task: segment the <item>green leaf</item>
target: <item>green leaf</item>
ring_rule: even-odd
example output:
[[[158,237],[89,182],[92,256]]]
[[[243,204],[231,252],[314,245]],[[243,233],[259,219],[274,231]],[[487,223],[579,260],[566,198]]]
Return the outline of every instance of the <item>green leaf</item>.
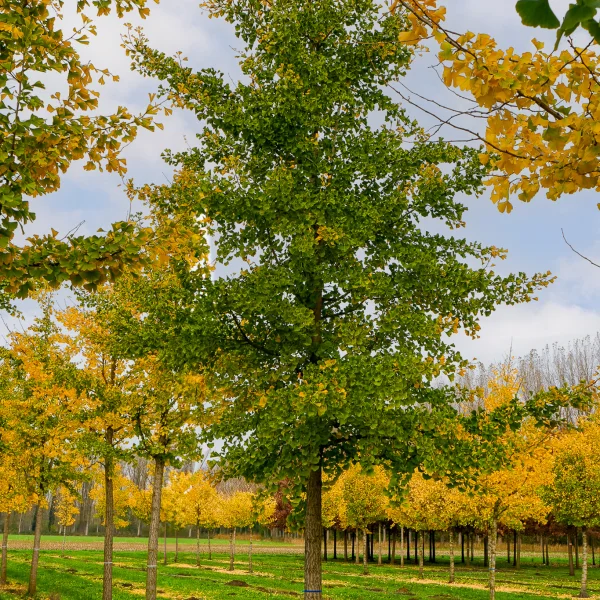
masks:
[[[550,29],[555,29],[560,27],[560,22],[550,7],[548,0],[519,0],[516,5],[516,9],[521,18],[524,25],[535,27],[540,27]]]

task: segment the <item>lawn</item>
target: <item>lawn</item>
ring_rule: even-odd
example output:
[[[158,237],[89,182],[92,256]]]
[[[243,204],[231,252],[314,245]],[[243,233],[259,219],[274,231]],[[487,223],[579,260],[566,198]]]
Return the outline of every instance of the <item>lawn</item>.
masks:
[[[159,598],[166,600],[205,600],[235,598],[240,600],[283,599],[303,596],[302,556],[258,554],[253,558],[255,574],[247,573],[247,556],[237,555],[236,572],[227,572],[228,556],[222,549],[209,561],[203,555],[201,568],[196,567],[194,553],[180,553],[178,564],[173,564],[173,553],[169,553],[170,564],[159,569]],[[447,563],[426,564],[426,580],[419,582],[415,566],[370,565],[370,576],[362,576],[362,566],[331,560],[324,564],[324,598],[334,600],[373,600],[390,597],[417,600],[485,600],[488,596],[485,587],[487,572],[479,563],[472,568],[457,565],[457,584],[447,585]],[[102,554],[97,551],[68,551],[64,559],[58,551],[43,551],[40,558],[39,597],[66,600],[92,600],[101,596]],[[498,600],[538,600],[542,598],[571,598],[577,594],[580,573],[571,579],[564,560],[559,560],[550,568],[527,560],[520,571],[507,567],[505,561],[500,560],[498,578]],[[145,555],[141,552],[126,552],[115,556],[115,600],[138,600],[143,596],[145,577]],[[9,587],[0,593],[0,600],[12,600],[23,593],[27,580],[30,551],[14,550],[9,553]],[[600,569],[594,567],[590,572],[591,597],[600,598]]]

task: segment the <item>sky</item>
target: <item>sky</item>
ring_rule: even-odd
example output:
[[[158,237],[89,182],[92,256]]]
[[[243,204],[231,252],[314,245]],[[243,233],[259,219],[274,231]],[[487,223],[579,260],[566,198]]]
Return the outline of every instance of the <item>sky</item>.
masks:
[[[494,315],[482,321],[481,337],[476,341],[459,334],[454,341],[466,358],[489,362],[502,360],[511,352],[517,356],[553,343],[567,344],[570,340],[596,334],[600,329],[600,270],[573,253],[563,240],[561,230],[578,251],[600,264],[600,198],[596,192],[588,191],[552,202],[541,194],[529,204],[518,202],[510,215],[500,214],[487,195],[465,200],[469,210],[466,217],[465,237],[509,250],[509,258],[501,265],[502,273],[521,271],[530,273],[550,271],[558,278],[553,285],[539,294],[539,301],[515,307],[500,307]],[[121,42],[125,22],[142,26],[152,46],[170,55],[181,50],[193,68],[214,67],[235,81],[238,76],[236,49],[241,47],[230,26],[222,20],[210,19],[198,6],[198,0],[162,0],[159,5],[151,5],[151,15],[144,22],[132,14],[122,21],[113,16],[98,18],[98,34],[80,53],[99,67],[108,68],[120,77],[120,83],[108,83],[101,90],[101,111],[107,112],[122,104],[133,111],[142,111],[156,83],[131,72]],[[82,164],[75,164],[64,177],[59,192],[31,201],[38,218],[28,232],[47,233],[51,227],[65,233],[82,222],[79,231],[88,234],[126,217],[130,208],[119,178],[111,174],[82,171]],[[552,43],[555,33],[523,27],[514,9],[515,0],[446,0],[448,27],[457,31],[486,32],[493,36],[501,47],[513,46],[519,51],[530,49],[532,37]],[[161,159],[161,152],[167,148],[177,150],[193,144],[200,125],[192,114],[177,111],[170,117],[161,119],[164,131],[144,132],[124,152],[129,174],[138,184],[169,181],[170,170]],[[456,97],[443,88],[432,68],[437,61],[432,53],[419,57],[413,64],[405,83],[413,90],[451,105],[456,105]],[[569,0],[551,0],[551,5],[560,16],[566,9]],[[66,8],[65,15],[66,28],[77,24],[79,19]],[[32,302],[22,304],[26,320],[34,314]],[[427,119],[413,108],[410,113],[427,123]],[[448,131],[446,137],[450,139],[457,134]]]

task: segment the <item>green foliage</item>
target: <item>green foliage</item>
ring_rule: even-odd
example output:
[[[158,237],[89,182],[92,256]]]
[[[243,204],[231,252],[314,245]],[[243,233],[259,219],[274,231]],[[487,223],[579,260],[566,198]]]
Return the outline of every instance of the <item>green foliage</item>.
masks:
[[[460,229],[465,208],[455,196],[478,193],[485,170],[474,151],[432,141],[385,93],[385,85],[403,75],[411,63],[411,49],[397,41],[406,24],[402,14],[381,13],[378,3],[368,0],[314,2],[282,0],[269,4],[245,1],[204,3],[210,11],[232,23],[246,47],[239,56],[245,79],[233,85],[211,68],[197,72],[149,47],[144,37],[132,39],[128,49],[139,71],[165,81],[160,92],[176,104],[193,110],[206,125],[195,149],[168,157],[181,170],[175,184],[154,190],[162,211],[204,218],[216,244],[216,259],[229,273],[209,278],[188,273],[184,282],[193,300],[167,327],[178,335],[163,342],[162,350],[181,363],[203,364],[214,396],[208,398],[216,421],[211,434],[224,440],[221,462],[226,472],[274,484],[289,477],[301,489],[310,473],[320,466],[333,475],[350,463],[386,461],[398,474],[411,472],[434,447],[442,451],[456,415],[453,392],[432,389],[429,382],[442,373],[452,378],[466,364],[446,336],[462,330],[476,336],[480,316],[489,315],[497,304],[527,301],[549,281],[546,275],[497,275],[489,265],[504,252],[450,235],[448,229]]]

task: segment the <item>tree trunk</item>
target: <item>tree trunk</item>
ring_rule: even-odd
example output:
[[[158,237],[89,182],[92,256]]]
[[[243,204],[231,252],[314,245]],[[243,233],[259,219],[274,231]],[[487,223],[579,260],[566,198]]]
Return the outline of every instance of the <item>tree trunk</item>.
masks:
[[[516,558],[516,569],[520,569],[521,567],[521,555],[522,537],[521,532],[518,532],[517,537]]]
[[[337,529],[333,529],[333,559],[336,560],[337,560]]]
[[[455,568],[454,545],[454,530],[450,528],[449,533],[449,540],[450,562],[449,583],[455,583]]]
[[[549,540],[550,539],[546,538],[546,565],[549,566],[550,566],[549,555]]]
[[[321,552],[322,517],[322,471],[320,467],[311,473],[307,482],[306,499],[305,538],[305,543],[304,594],[304,600],[322,600],[322,575]]]
[[[542,558],[542,564],[544,565],[546,564],[545,557],[545,552],[544,537],[543,532],[540,537],[540,541]]]
[[[61,555],[63,559],[65,557],[66,539],[66,528],[67,527],[63,526],[63,538],[62,551]]]
[[[168,563],[167,554],[167,522],[165,522],[164,525],[163,547],[164,552],[163,553],[163,563],[166,567]]]
[[[208,559],[211,560],[212,560],[211,538],[210,535],[211,531],[210,527],[208,530],[207,528],[207,532],[208,552]]]
[[[153,486],[151,510],[151,516],[149,528],[146,589],[146,600],[156,600],[157,590],[157,567],[159,536],[161,499],[163,483],[165,463],[164,458],[158,456],[154,461],[155,470]]]
[[[360,562],[360,538],[358,532],[358,528],[355,534],[356,548],[355,560],[355,564],[358,565]],[[354,553],[354,549],[353,547],[353,551]]]
[[[365,528],[364,533],[364,540],[363,563],[363,572],[364,576],[369,574],[368,567],[368,565],[369,543],[367,530]]]
[[[460,535],[461,551],[461,561],[464,565],[465,561],[465,546],[464,531],[462,531],[458,534]]]
[[[416,536],[418,551],[419,577],[419,579],[424,579],[424,532],[417,531]],[[420,541],[422,543],[417,543]]]
[[[471,535],[468,531],[466,537],[466,563],[467,567],[469,567],[471,563],[471,555],[470,551],[471,545],[470,543],[471,539]]]
[[[397,533],[396,529],[392,530],[394,531],[390,530],[389,534],[388,534],[391,539],[391,547],[390,560],[390,564],[394,565],[395,564],[396,556],[396,551]]]
[[[327,548],[327,529],[323,527],[323,559],[326,563],[328,561]]]
[[[200,528],[199,524],[197,524],[196,531],[196,565],[200,567]]]
[[[415,549],[414,547],[415,553],[415,565],[419,565],[419,558],[420,554],[419,547],[419,532],[415,530]]]
[[[404,565],[404,527],[401,527],[401,554],[400,552],[401,558],[401,567],[405,566]]]
[[[348,534],[347,530],[344,530],[344,561],[347,562],[348,560]]]
[[[114,469],[114,459],[112,455],[108,454],[105,458],[104,473],[105,497],[105,524],[103,556],[103,579],[102,600],[112,600],[113,574],[113,548],[114,526],[114,481],[113,477]],[[105,434],[105,441],[108,447],[112,447],[113,441],[113,432],[109,426]]]
[[[175,562],[178,563],[178,538],[179,540],[178,536],[179,530],[177,526],[175,528]]]
[[[575,528],[574,535],[573,534],[574,539],[575,553],[575,569],[579,569],[580,565],[579,562],[579,532],[577,528]]]
[[[587,532],[585,528],[582,528],[582,566],[581,587],[579,597],[582,598],[588,598],[589,596],[587,589],[588,572],[587,549]]]
[[[595,553],[594,537],[590,536],[590,543],[592,554],[592,566],[596,566]]]
[[[412,539],[411,537],[412,533],[410,529],[408,529],[407,532],[407,562],[410,562],[411,558],[410,555],[410,551],[412,543]]]
[[[497,520],[493,518],[488,536],[488,540],[487,544],[488,548],[489,576],[490,600],[495,600],[496,569],[497,534]]]
[[[474,561],[474,548],[475,536],[473,532],[471,532],[470,537],[470,555],[471,563],[475,562]]]
[[[7,581],[7,557],[8,543],[9,533],[10,519],[11,513],[7,511],[4,515],[4,523],[2,545],[2,554],[0,572],[0,585],[2,586],[6,585]]]
[[[382,565],[382,528],[381,521],[378,526],[378,565]]]
[[[235,544],[236,528],[232,527],[230,533],[230,550],[229,571],[234,571]]]
[[[253,573],[252,553],[253,547],[252,542],[252,530],[250,530],[249,548],[248,553],[248,571],[249,573]]]
[[[510,566],[511,562],[511,555],[510,540],[510,536],[507,531],[506,537],[507,549],[507,561],[509,564]]]
[[[570,577],[575,575],[574,571],[573,554],[572,537],[570,531],[567,535],[568,550],[569,568],[569,573]]]
[[[352,554],[351,559],[353,562],[355,559],[355,549],[356,537],[356,533],[354,532],[352,532],[351,537],[351,550]]]
[[[29,582],[27,594],[29,596],[33,596],[36,594],[37,586],[37,574],[39,559],[43,514],[43,509],[40,501],[37,503],[36,510],[36,521],[34,533],[34,537],[33,552]]]
[[[489,535],[486,533],[484,536],[484,567],[489,567]]]

